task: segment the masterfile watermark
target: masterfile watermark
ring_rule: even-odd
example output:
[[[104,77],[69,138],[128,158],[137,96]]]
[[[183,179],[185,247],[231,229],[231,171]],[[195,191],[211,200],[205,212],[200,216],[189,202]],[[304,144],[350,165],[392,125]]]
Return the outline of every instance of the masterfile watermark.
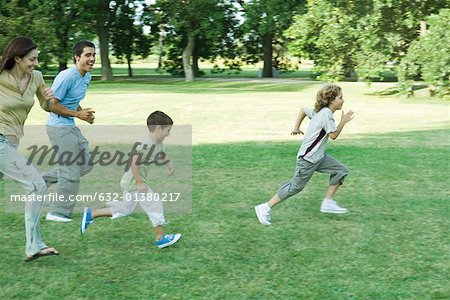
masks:
[[[184,213],[192,211],[192,127],[188,125],[173,125],[169,134],[161,143],[155,142],[146,125],[124,125],[116,126],[98,125],[94,126],[86,125],[75,128],[62,128],[58,130],[56,138],[71,141],[70,136],[76,131],[81,132],[84,138],[75,149],[51,142],[46,126],[29,125],[23,128],[25,135],[21,140],[17,150],[24,160],[11,156],[0,157],[0,162],[7,162],[14,173],[6,174],[0,181],[0,195],[5,201],[5,213],[23,213],[24,209],[28,211],[40,210],[42,202],[44,212],[50,210],[53,205],[60,202],[69,202],[74,204],[74,213],[83,211],[83,207],[103,208],[111,202],[122,201],[131,201],[139,203],[146,201],[158,201],[163,203],[165,212],[171,213]],[[133,174],[134,166],[138,166],[145,183],[154,193],[140,193],[141,184],[137,185]],[[137,210],[143,212],[139,204]],[[7,139],[6,144],[12,145]],[[133,195],[134,199],[128,199]]]
[[[182,195],[182,193],[170,192],[172,193],[124,193],[96,192],[92,194],[85,194],[69,195],[59,194],[55,192],[53,192],[46,194],[31,194],[27,195],[19,194],[9,196],[9,201],[13,202],[84,202],[86,203],[99,201],[100,202],[115,202],[122,201],[133,202],[131,201],[140,202],[146,201],[153,202],[176,202]]]
[[[138,156],[137,160],[137,164],[147,166],[154,164],[157,167],[166,165],[169,162],[165,159],[166,155],[165,152],[157,151],[155,145],[142,144],[141,142],[135,142],[130,152],[126,153],[116,149],[113,153],[109,151],[100,151],[100,146],[96,146],[93,151],[88,152],[91,155],[85,155],[84,149],[75,154],[73,151],[62,151],[60,154],[58,145],[51,146],[45,145],[32,145],[26,149],[31,152],[28,157],[27,164],[41,165],[45,162],[50,166],[56,166],[54,165],[65,166],[76,165],[81,166],[86,165],[93,166],[97,165],[102,166],[107,166],[115,163],[118,166],[124,166],[124,172],[127,172],[130,168],[134,156]],[[142,145],[142,149],[139,153],[137,149]]]

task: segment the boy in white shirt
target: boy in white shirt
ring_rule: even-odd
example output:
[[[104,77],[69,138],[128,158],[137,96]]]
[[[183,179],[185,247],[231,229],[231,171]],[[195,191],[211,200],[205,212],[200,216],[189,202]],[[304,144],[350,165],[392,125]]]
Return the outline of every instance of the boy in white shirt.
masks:
[[[165,151],[162,143],[169,134],[173,124],[172,118],[160,111],[155,111],[148,116],[147,123],[149,134],[142,144],[137,147],[135,152],[132,157],[132,162],[129,170],[121,177],[121,186],[123,190],[123,201],[115,201],[107,203],[108,208],[94,210],[85,206],[82,216],[80,232],[83,234],[96,217],[111,217],[113,219],[125,216],[131,214],[138,203],[144,209],[153,225],[156,239],[155,245],[160,248],[164,248],[173,245],[181,238],[182,234],[164,234],[162,226],[166,223],[163,211],[163,204],[151,189],[149,182],[150,168],[155,167],[154,164],[141,164],[141,158],[145,158],[151,161],[155,161],[167,167],[168,175],[172,176],[174,172],[173,164],[169,159]],[[144,155],[143,151],[151,151],[150,156]]]

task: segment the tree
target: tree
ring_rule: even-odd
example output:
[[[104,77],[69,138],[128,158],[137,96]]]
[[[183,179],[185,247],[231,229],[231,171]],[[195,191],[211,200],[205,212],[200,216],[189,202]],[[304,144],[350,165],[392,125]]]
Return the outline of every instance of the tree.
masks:
[[[112,36],[112,43],[114,54],[119,58],[126,57],[128,68],[128,76],[132,78],[132,71],[131,67],[132,57],[135,54],[146,58],[149,54],[151,45],[149,38],[143,34],[143,27],[141,23],[135,24],[136,14],[136,5],[131,1],[127,1],[118,9],[111,36]]]
[[[65,0],[16,0],[10,1],[0,0],[0,24],[0,41],[3,45],[11,38],[18,35],[25,35],[35,39],[38,43],[41,51],[40,60],[47,64],[56,58],[61,70],[67,67],[67,62],[71,55],[72,40],[91,39],[97,34],[99,41],[103,80],[112,80],[113,76],[109,58],[110,36],[112,31],[117,28],[114,24],[118,9],[123,6],[132,3],[136,5],[143,2],[144,0],[127,1],[123,0],[97,0],[87,1]],[[144,54],[144,48],[140,42],[135,51]],[[145,42],[141,37],[141,42]]]
[[[294,22],[290,28],[286,31],[285,35],[292,40],[290,47],[291,53],[302,58],[314,60],[316,71],[323,73],[327,76],[340,78],[346,76],[350,76],[355,64],[354,59],[354,49],[348,46],[355,41],[356,31],[355,33],[354,16],[359,13],[351,8],[360,7],[352,2],[348,5],[354,4],[354,7],[349,8],[354,12],[349,14],[335,3],[324,0],[308,2],[308,12],[303,15],[299,15],[294,18]]]
[[[70,1],[63,1],[58,0],[54,1],[45,1],[46,5],[37,5],[37,9],[45,11],[48,6],[50,12],[52,12],[54,25],[55,35],[58,42],[57,53],[59,68],[59,72],[67,68],[67,63],[68,57],[71,57],[70,51],[69,38],[72,35],[70,31],[75,27],[76,21],[75,21],[79,16],[78,10],[74,8],[66,8]]]
[[[84,4],[86,14],[90,16],[91,21],[94,27],[99,40],[101,64],[101,76],[102,80],[113,80],[113,72],[111,66],[109,57],[110,37],[110,31],[114,23],[118,8],[124,4],[124,0],[93,0]]]
[[[405,54],[412,43],[419,38],[421,30],[421,26],[428,16],[438,12],[442,8],[450,6],[450,3],[446,0],[405,0],[391,1],[374,0],[372,5],[366,6],[369,10],[366,16],[360,19],[358,31],[359,36],[358,41],[361,45],[361,50],[356,57],[357,66],[356,71],[360,78],[367,81],[373,78],[382,79],[381,73],[386,69],[386,64],[389,60],[397,65]]]
[[[434,14],[427,18],[428,29],[417,40],[413,41],[408,49],[406,55],[402,58],[398,71],[400,83],[405,86],[409,86],[409,82],[413,80],[419,74],[425,81],[429,83],[432,95],[436,95],[444,97],[450,97],[450,22],[450,9],[442,9],[438,14]]]
[[[100,53],[101,64],[102,68],[101,70],[102,80],[113,80],[113,73],[110,62],[109,55],[112,31],[119,28],[114,25],[120,9],[129,5],[138,6],[138,5],[142,6],[145,0],[136,0],[132,1],[120,0],[94,0],[83,2],[85,17],[89,19],[89,23],[92,24],[99,39]]]
[[[244,33],[244,43],[246,51],[246,62],[255,63],[262,59],[264,63],[262,77],[273,77],[273,64],[274,44],[284,45],[283,32],[292,24],[293,16],[304,11],[305,0],[253,0],[247,1],[242,0],[238,1],[242,8],[244,13],[244,22],[242,26]]]
[[[0,52],[1,54],[8,41],[17,36],[27,36],[33,39],[38,45],[40,52],[39,58],[40,66],[45,68],[51,62],[54,57],[52,47],[57,41],[55,37],[55,32],[53,26],[42,26],[42,24],[47,24],[52,19],[46,15],[40,16],[35,15],[28,1],[11,0],[0,0]]]
[[[398,62],[405,53],[412,41],[417,38],[421,22],[430,14],[436,12],[441,8],[449,5],[446,0],[400,0],[396,1],[374,0],[369,1],[361,0],[348,1],[340,0],[316,0],[308,2],[308,10],[306,14],[296,16],[294,24],[286,31],[286,36],[292,39],[290,50],[297,56],[314,60],[316,70],[320,72],[322,79],[339,79],[350,76],[356,71],[358,77],[365,80],[370,80],[374,78],[381,78],[381,72],[385,70],[387,61]]]
[[[59,71],[66,69],[68,60],[71,61],[72,51],[72,42],[76,42],[75,39],[79,40],[86,39],[92,39],[94,35],[86,21],[89,21],[84,13],[84,10],[79,1],[71,0],[30,0],[30,9],[33,11],[34,19],[39,21],[47,26],[42,26],[49,28],[54,32],[53,34],[56,39],[56,42],[50,45],[49,50],[57,59],[59,67]]]
[[[147,16],[146,23],[151,26],[155,33],[159,33],[161,29],[160,25],[162,24],[167,35],[165,39],[169,60],[166,64],[175,72],[181,64],[186,81],[193,81],[198,70],[198,60],[201,56],[206,59],[226,53],[226,47],[221,47],[221,52],[217,50],[220,46],[227,44],[225,36],[232,35],[232,28],[237,22],[234,18],[232,5],[229,1],[221,0],[157,0],[155,4],[150,6],[146,10]]]

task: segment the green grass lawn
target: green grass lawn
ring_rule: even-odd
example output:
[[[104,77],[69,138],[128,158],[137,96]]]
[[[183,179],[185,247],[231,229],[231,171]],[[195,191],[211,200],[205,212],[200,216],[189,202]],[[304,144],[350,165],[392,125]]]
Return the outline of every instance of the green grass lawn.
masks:
[[[193,144],[240,142],[255,140],[261,141],[292,140],[289,136],[300,108],[313,106],[315,94],[322,83],[298,80],[270,80],[258,79],[247,81],[225,81],[216,79],[187,83],[180,80],[159,79],[157,80],[119,80],[112,82],[92,82],[82,106],[93,108],[96,112],[95,125],[143,125],[149,113],[155,110],[161,110],[169,114],[177,125],[191,125],[193,129]],[[450,107],[448,102],[420,94],[415,98],[409,99],[402,97],[375,95],[377,91],[384,90],[393,87],[395,83],[374,83],[369,87],[363,83],[354,83],[342,82],[345,103],[343,109],[347,110],[352,109],[355,113],[355,118],[344,130],[343,137],[355,137],[368,133],[379,133],[440,128],[449,126]],[[47,113],[35,106],[30,114],[26,124],[43,125],[47,117]],[[341,119],[338,111],[335,116],[337,122]]]
[[[337,200],[352,211],[347,215],[339,216],[320,214],[319,207],[327,182],[327,176],[316,174],[303,192],[278,206],[272,213],[272,227],[259,225],[252,206],[272,196],[281,182],[288,179],[293,171],[297,142],[257,142],[197,145],[193,149],[193,213],[169,215],[168,231],[182,232],[184,236],[180,243],[170,249],[158,250],[152,244],[152,233],[147,217],[141,214],[113,221],[99,218],[89,229],[85,236],[79,236],[77,221],[69,224],[40,223],[45,239],[60,250],[61,256],[44,258],[29,264],[23,263],[23,220],[20,214],[1,214],[2,237],[1,284],[0,299],[37,299],[130,299],[363,299],[448,299],[449,245],[448,229],[449,167],[447,160],[450,155],[447,129],[368,136],[356,141],[344,140],[330,144],[329,152],[350,167],[350,174],[345,186],[338,193]]]
[[[166,215],[171,224],[166,226],[168,232],[181,232],[184,236],[178,245],[159,251],[153,244],[153,232],[147,217],[140,213],[119,220],[97,219],[84,236],[80,236],[78,222],[58,224],[41,221],[41,230],[46,242],[61,251],[60,257],[46,257],[28,264],[24,263],[23,215],[6,213],[4,201],[0,201],[0,247],[3,257],[0,261],[0,299],[334,299],[448,299],[449,249],[449,175],[450,139],[448,102],[421,96],[413,99],[376,95],[377,91],[392,87],[391,83],[374,83],[370,88],[362,83],[342,83],[345,101],[344,109],[354,109],[357,117],[345,127],[338,141],[329,141],[329,153],[344,163],[351,170],[346,183],[338,192],[336,200],[351,212],[341,216],[321,214],[318,209],[327,187],[328,176],[316,174],[303,192],[276,207],[272,214],[272,226],[266,227],[257,222],[253,207],[273,195],[281,183],[292,176],[299,139],[289,135],[300,107],[310,107],[320,83],[305,81],[283,82],[206,80],[190,84],[165,78],[156,80],[121,80],[109,83],[93,82],[82,105],[96,109],[96,126],[143,124],[149,112],[159,108],[172,116],[176,124],[192,125],[192,213]],[[46,113],[34,107],[26,124],[45,124]],[[88,184],[100,180],[94,171],[82,181]]]

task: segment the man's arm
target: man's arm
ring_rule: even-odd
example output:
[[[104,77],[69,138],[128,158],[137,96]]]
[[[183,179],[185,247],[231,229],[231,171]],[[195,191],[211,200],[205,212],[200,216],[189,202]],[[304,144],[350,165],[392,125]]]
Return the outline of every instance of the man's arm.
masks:
[[[353,110],[352,112],[350,109],[350,111],[344,114],[344,111],[342,111],[341,119],[340,122],[335,131],[328,134],[331,139],[335,140],[340,134],[345,124],[352,120],[354,116]]]
[[[60,104],[59,100],[57,98],[53,98],[53,105],[51,111],[52,112],[59,115],[67,117],[75,117],[85,121],[91,124],[93,123],[95,118],[94,115],[95,111],[94,111],[90,108],[82,109],[80,105],[76,111],[72,110],[71,110]]]

